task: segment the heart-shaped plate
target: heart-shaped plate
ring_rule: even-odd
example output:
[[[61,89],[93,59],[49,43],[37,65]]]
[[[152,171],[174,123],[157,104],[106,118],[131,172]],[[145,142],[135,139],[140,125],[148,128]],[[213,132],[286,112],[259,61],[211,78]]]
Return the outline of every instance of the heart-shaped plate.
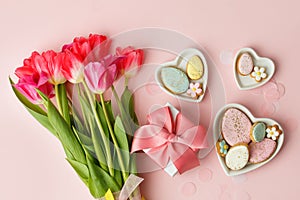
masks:
[[[160,88],[169,94],[179,99],[191,102],[201,102],[205,94],[207,85],[208,75],[208,68],[206,60],[204,56],[198,49],[191,48],[183,50],[178,56],[177,56],[175,60],[161,64],[156,71],[155,78],[157,83],[159,84]],[[198,98],[193,98],[185,92],[186,93],[178,94],[173,93],[167,88],[166,88],[162,80],[162,70],[163,68],[172,67],[176,68],[180,70],[185,73],[187,73],[187,66],[188,62],[193,56],[197,56],[201,59],[203,66],[203,73],[202,77],[196,80],[193,80],[189,79],[190,83],[197,83],[201,84],[202,88],[202,94],[198,96],[196,97]]]
[[[282,132],[277,140],[277,145],[275,150],[271,156],[269,158],[262,162],[254,164],[248,162],[248,164],[243,168],[239,170],[232,170],[227,167],[225,161],[225,159],[217,153],[218,158],[221,165],[226,175],[231,176],[233,176],[243,174],[249,172],[258,168],[261,167],[269,162],[277,155],[281,148],[283,144],[284,138],[284,133],[282,128],[279,123],[271,119],[267,118],[258,118],[254,117],[250,111],[245,107],[239,104],[227,104],[227,105],[220,109],[216,116],[214,123],[214,132],[213,130],[215,144],[218,140],[223,139],[223,137],[221,133],[221,128],[222,120],[226,111],[227,110],[231,108],[235,108],[241,111],[249,118],[252,123],[253,124],[257,122],[263,122],[268,126],[272,126],[276,124]]]
[[[233,65],[234,73],[234,77],[237,85],[240,90],[247,90],[256,88],[261,86],[265,84],[271,79],[275,72],[275,67],[274,63],[271,59],[263,57],[258,56],[256,52],[251,48],[242,48],[237,52],[235,56]],[[253,78],[249,75],[244,76],[239,73],[237,67],[238,60],[242,54],[247,53],[252,57],[253,65],[256,66],[265,68],[265,72],[267,75],[267,77],[258,82]]]

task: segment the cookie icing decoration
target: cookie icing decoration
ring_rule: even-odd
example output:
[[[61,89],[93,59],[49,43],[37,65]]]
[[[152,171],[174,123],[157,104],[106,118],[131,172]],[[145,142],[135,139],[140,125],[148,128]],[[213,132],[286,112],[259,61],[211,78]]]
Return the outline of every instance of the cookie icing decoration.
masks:
[[[266,160],[273,154],[276,149],[277,145],[276,141],[266,138],[261,142],[256,143],[252,142],[249,146],[249,150],[250,154],[249,162],[252,163],[258,163],[262,162]]]
[[[193,55],[189,60],[186,66],[186,69],[188,77],[192,80],[196,80],[200,79],[203,75],[204,71],[204,68],[202,60],[197,55]]]
[[[265,71],[267,70],[263,67],[260,67],[256,66],[255,65],[254,70],[251,74],[250,76],[255,79],[255,81],[259,82],[263,80],[262,79],[268,78],[267,77],[267,73]]]
[[[194,98],[198,97],[199,96],[203,93],[203,89],[201,88],[201,84],[199,83],[190,83],[190,86],[188,90],[187,89],[187,94]]]
[[[267,137],[268,138],[270,138],[275,141],[276,140],[277,140],[279,136],[282,132],[279,128],[278,125],[273,125],[275,126],[270,126],[266,129]]]
[[[261,122],[258,122],[254,124],[251,129],[250,137],[253,142],[260,142],[265,138],[266,132],[266,127],[265,123]]]
[[[246,144],[244,145],[239,145],[231,147],[228,152],[225,158],[225,162],[227,167],[232,170],[239,170],[243,168],[247,165],[249,158],[249,151],[247,146]]]
[[[252,71],[254,66],[252,58],[250,54],[248,53],[243,53],[239,58],[237,64],[237,69],[240,74],[244,76],[245,76],[249,75]]]
[[[175,94],[181,94],[185,92],[186,92],[189,86],[189,81],[187,75],[181,70],[177,68],[173,67],[166,67],[161,70],[161,79],[165,87],[171,92]]]
[[[226,142],[225,140],[220,140],[222,141],[218,141],[216,147],[217,145],[217,149],[219,153],[222,157],[226,157],[225,156],[228,152],[229,146]]]
[[[247,115],[238,109],[234,108],[229,108],[224,114],[222,121],[221,130],[223,137],[230,146],[233,146],[239,143],[244,143],[248,144],[251,141],[250,136],[250,132],[252,125],[252,124]]]

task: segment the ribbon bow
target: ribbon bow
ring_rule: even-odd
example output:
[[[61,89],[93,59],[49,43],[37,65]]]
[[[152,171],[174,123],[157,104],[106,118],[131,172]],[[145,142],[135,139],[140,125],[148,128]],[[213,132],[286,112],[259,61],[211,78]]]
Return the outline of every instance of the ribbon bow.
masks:
[[[194,126],[194,124],[180,113],[179,113],[173,118],[170,108],[168,106],[159,109],[149,114],[147,118],[148,120],[148,124],[141,127],[135,132],[131,152],[134,152],[142,150],[161,167],[165,169],[170,159],[176,167],[179,173],[182,173],[199,165],[200,165],[199,159],[197,158],[196,153],[203,148],[207,148],[207,143],[205,138],[206,134],[206,129],[202,126]]]

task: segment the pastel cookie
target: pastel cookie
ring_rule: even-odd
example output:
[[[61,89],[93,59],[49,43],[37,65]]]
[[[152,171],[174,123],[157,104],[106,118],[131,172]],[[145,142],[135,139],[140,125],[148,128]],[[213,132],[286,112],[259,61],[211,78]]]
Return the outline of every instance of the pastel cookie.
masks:
[[[225,157],[228,152],[229,146],[226,142],[225,140],[221,140],[217,142],[216,146],[217,148],[217,152],[218,152],[220,156]]]
[[[266,127],[265,123],[261,122],[258,122],[254,124],[251,129],[250,137],[253,142],[260,142],[265,138],[266,132]]]
[[[247,144],[251,141],[250,136],[250,132],[252,125],[252,124],[248,117],[241,111],[235,108],[229,108],[224,114],[222,121],[221,129],[223,137],[230,146],[233,146],[239,143],[245,143]]]
[[[282,135],[282,129],[281,131],[278,125],[274,125],[272,126],[268,126],[266,130],[267,136],[267,138],[270,138],[275,141],[276,140],[277,140],[280,135],[281,133]]]
[[[161,69],[161,78],[162,82],[167,89],[171,92],[175,94],[181,94],[187,91],[187,90],[189,86],[189,80],[186,74],[181,70],[174,67],[166,67]]]
[[[237,69],[240,74],[244,76],[245,76],[249,75],[252,71],[254,66],[252,58],[250,54],[248,53],[243,53],[239,58],[237,64]]]
[[[277,144],[274,140],[266,138],[261,142],[256,143],[252,142],[249,146],[250,155],[249,162],[252,163],[258,163],[262,162],[266,160],[273,154],[276,149]]]
[[[243,168],[247,165],[249,158],[249,151],[247,145],[241,144],[243,145],[237,145],[230,148],[225,158],[225,162],[227,167],[232,170],[239,170]]]
[[[260,82],[264,79],[268,77],[267,76],[266,69],[264,67],[260,67],[256,66],[255,65],[254,70],[250,75],[253,79],[254,78],[256,82]]]
[[[197,80],[201,78],[202,77],[204,72],[204,68],[203,63],[199,56],[194,55],[196,56],[191,57],[188,62],[186,66],[186,69],[188,77],[193,80]]]

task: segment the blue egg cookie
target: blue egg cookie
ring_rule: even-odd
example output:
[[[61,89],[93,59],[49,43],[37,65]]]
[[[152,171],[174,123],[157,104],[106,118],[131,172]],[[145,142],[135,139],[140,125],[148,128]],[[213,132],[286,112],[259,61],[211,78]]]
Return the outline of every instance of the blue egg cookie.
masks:
[[[186,74],[181,70],[177,68],[173,67],[165,67],[161,69],[161,78],[162,82],[167,89],[171,92],[175,94],[181,94],[187,91],[187,90],[189,86],[189,80]]]
[[[253,142],[260,142],[264,140],[266,132],[266,127],[265,123],[261,122],[258,122],[254,123],[251,129],[250,133],[250,137]]]

